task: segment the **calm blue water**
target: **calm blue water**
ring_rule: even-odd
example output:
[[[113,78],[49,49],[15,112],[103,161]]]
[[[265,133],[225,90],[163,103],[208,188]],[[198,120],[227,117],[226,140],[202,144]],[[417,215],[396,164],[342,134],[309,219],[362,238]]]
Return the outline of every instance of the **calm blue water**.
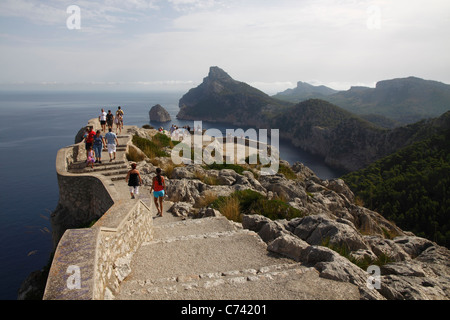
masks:
[[[124,123],[140,126],[149,123],[149,109],[156,104],[160,104],[168,110],[173,121],[164,125],[167,130],[172,123],[181,126],[188,125],[192,126],[194,122],[175,120],[178,109],[178,102],[184,93],[116,93],[37,92],[11,93],[0,92],[0,110],[1,114],[0,137],[0,170],[1,174],[0,191],[0,300],[16,299],[18,290],[22,282],[31,272],[39,269],[46,265],[52,250],[51,239],[50,214],[56,207],[58,200],[58,188],[55,169],[56,152],[61,148],[74,143],[75,136],[79,129],[85,125],[89,119],[98,117],[101,108],[110,109],[114,112],[120,104],[125,112]],[[291,163],[299,160],[312,169],[320,178],[327,179],[340,176],[341,172],[331,169],[320,160],[294,147],[285,141],[280,141],[281,157]],[[223,130],[234,127],[203,122],[203,129],[214,128]],[[151,123],[154,127],[160,127],[159,123]]]

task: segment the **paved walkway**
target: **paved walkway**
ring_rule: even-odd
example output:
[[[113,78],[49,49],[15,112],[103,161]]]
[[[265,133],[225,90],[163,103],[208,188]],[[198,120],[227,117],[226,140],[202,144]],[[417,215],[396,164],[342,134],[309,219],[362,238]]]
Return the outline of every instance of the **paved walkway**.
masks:
[[[266,250],[266,244],[253,232],[241,228],[223,217],[183,220],[166,211],[172,204],[165,202],[163,217],[154,217],[154,239],[150,242],[144,243],[134,256],[131,265],[131,272],[121,285],[117,300],[198,300],[255,300],[340,299],[359,299],[359,292],[356,286],[321,278],[315,269],[306,267],[290,259],[274,255]],[[130,168],[125,153],[125,145],[132,138],[128,132],[129,126],[125,126],[124,130],[118,136],[120,146],[117,150],[116,160],[110,163],[108,154],[104,150],[102,164],[96,164],[94,169],[86,168],[84,163],[75,164],[70,172],[101,174],[109,179],[123,199],[129,199],[130,195],[125,180],[126,174]],[[138,199],[151,207],[152,198],[149,192],[149,187],[142,187]]]
[[[116,299],[125,300],[263,300],[359,299],[358,288],[350,284],[319,278],[318,272],[313,268],[308,268],[290,259],[270,254],[266,249],[266,244],[253,232],[239,228],[223,217],[181,220],[172,216],[167,210],[170,204],[166,203],[163,217],[154,218],[154,240],[143,244],[135,255],[131,266],[132,272],[122,283],[120,292]]]

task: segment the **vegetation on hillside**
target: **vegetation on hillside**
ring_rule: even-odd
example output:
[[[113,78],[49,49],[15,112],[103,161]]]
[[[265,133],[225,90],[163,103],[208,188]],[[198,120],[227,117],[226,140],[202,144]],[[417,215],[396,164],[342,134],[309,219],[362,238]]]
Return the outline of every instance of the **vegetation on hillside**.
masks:
[[[418,236],[424,237],[450,248],[450,130],[446,130],[429,138],[406,147],[397,152],[374,163],[365,169],[348,174],[342,177],[356,195],[364,202],[366,207],[378,212],[388,219],[395,222],[400,228],[414,232]]]
[[[170,140],[172,139],[166,135],[161,133],[157,133],[151,140],[134,135],[132,140],[133,144],[139,148],[145,155],[151,159],[158,157],[168,157],[169,155],[164,150],[164,148],[169,147],[173,148],[178,142]],[[130,161],[140,161],[144,159],[139,158],[139,155],[134,153],[131,151],[126,155]]]
[[[301,211],[291,206],[282,200],[280,199],[268,199],[259,193],[253,190],[247,189],[248,190],[236,191],[229,196],[219,196],[210,206],[217,209],[225,216],[229,219],[240,222],[243,214],[259,214],[274,220],[281,219],[285,219],[289,220],[298,217],[303,217],[304,215]]]

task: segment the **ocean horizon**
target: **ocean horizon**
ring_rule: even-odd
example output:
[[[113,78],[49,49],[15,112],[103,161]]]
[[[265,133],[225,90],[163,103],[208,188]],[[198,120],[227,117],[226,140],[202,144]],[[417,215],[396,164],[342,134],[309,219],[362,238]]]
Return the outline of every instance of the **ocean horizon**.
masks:
[[[4,125],[0,127],[0,160],[2,171],[0,210],[0,258],[2,262],[0,269],[0,300],[15,300],[21,284],[30,273],[40,269],[48,263],[52,249],[50,215],[57,205],[59,196],[55,165],[57,151],[66,146],[73,144],[77,133],[91,118],[98,118],[101,108],[114,112],[119,105],[125,111],[124,120],[125,124],[141,127],[146,124],[167,129],[173,124],[180,126],[193,125],[193,121],[186,121],[175,119],[179,109],[178,102],[185,92],[72,92],[0,91],[0,110],[3,117]],[[288,141],[280,139],[280,157],[292,164],[296,161],[302,162],[316,173],[322,179],[338,178],[343,172],[329,167],[321,159],[295,147]],[[149,109],[156,104],[162,105],[170,114],[172,121],[163,124],[151,122],[149,118]],[[238,129],[235,126],[202,121],[203,129],[216,128],[225,133],[225,129]]]

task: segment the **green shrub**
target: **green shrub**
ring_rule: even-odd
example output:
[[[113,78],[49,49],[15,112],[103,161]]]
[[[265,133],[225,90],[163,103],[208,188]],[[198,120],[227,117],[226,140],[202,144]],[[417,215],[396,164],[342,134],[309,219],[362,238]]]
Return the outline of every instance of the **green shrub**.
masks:
[[[376,259],[372,259],[372,258],[368,256],[364,256],[363,258],[356,258],[351,255],[351,251],[348,246],[344,243],[340,245],[331,244],[329,236],[328,238],[322,239],[321,245],[327,247],[336,252],[342,256],[348,259],[348,260],[362,269],[365,270],[371,265],[381,266],[392,262],[394,260],[390,256],[382,252]]]
[[[164,147],[164,139],[159,137],[155,138],[151,140],[140,137],[136,135],[134,135],[132,140],[133,144],[143,151],[150,159],[157,157],[165,157],[169,156],[169,155],[161,149]]]
[[[282,164],[279,165],[279,171],[277,172],[281,173],[288,179],[294,180],[297,179],[297,176],[293,170],[289,167]]]
[[[221,213],[225,215],[221,210],[228,202],[230,198],[235,198],[239,204],[239,207],[241,214],[259,214],[273,220],[280,219],[285,219],[289,220],[298,217],[303,217],[304,215],[301,211],[289,205],[283,201],[276,199],[269,200],[259,193],[252,190],[235,191],[233,194],[227,197],[222,196],[215,200],[211,205],[213,208],[218,209]]]
[[[209,165],[205,165],[204,168],[208,170],[215,170],[230,169],[235,171],[236,173],[241,174],[246,170],[243,166],[238,165],[234,164],[221,164],[213,163]]]

